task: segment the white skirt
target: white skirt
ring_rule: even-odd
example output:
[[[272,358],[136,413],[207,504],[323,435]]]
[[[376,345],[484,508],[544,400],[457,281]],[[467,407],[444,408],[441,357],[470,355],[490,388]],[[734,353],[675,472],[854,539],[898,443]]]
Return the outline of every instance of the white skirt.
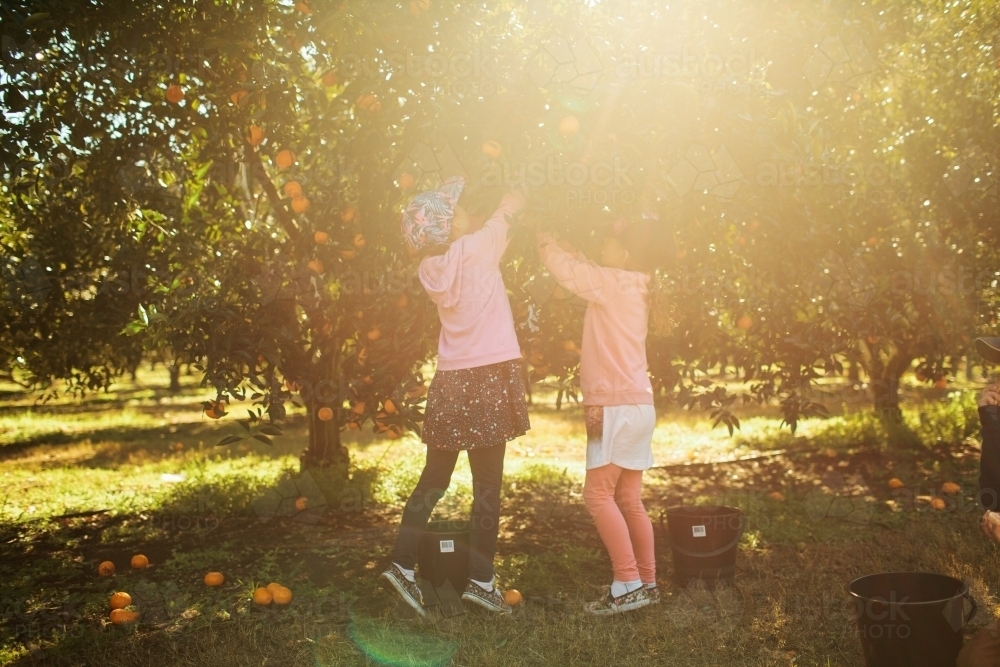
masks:
[[[651,449],[651,441],[656,422],[654,405],[640,404],[635,405],[601,406],[585,406],[585,420],[587,431],[587,455],[586,466],[588,470],[613,463],[622,468],[633,470],[646,470],[653,466],[653,459]]]

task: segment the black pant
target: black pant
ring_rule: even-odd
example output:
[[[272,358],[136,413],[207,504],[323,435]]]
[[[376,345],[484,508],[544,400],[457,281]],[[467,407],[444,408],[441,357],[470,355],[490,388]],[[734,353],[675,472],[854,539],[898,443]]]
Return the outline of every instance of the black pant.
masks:
[[[467,450],[473,478],[473,504],[470,528],[470,579],[487,582],[493,578],[493,560],[496,546],[500,508],[500,492],[506,443],[498,445]],[[419,542],[435,505],[446,492],[460,451],[439,450],[428,446],[425,466],[418,483],[405,506],[400,529],[393,555],[393,561],[406,569],[413,569],[417,559]]]
[[[1000,505],[1000,406],[980,406],[979,411],[983,439],[981,455],[978,499],[985,509],[997,510]]]

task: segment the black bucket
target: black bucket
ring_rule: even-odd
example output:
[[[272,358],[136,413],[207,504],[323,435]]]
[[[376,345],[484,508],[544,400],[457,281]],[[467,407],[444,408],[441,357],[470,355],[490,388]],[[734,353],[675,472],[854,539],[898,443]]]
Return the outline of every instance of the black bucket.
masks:
[[[737,548],[745,526],[745,516],[739,508],[723,506],[682,506],[666,509],[668,531],[673,560],[674,581],[685,587],[693,580],[701,580],[711,585],[719,581],[733,583]]]
[[[419,582],[426,606],[441,605],[461,609],[460,597],[468,582],[470,557],[470,530],[468,521],[435,521],[428,524],[421,538],[418,553],[418,568]]]
[[[967,584],[961,580],[939,574],[912,572],[872,574],[852,581],[849,586],[864,656],[867,667],[954,667],[963,642],[962,628],[976,612],[976,605],[969,593]],[[964,610],[964,602],[967,598],[972,606],[968,615]]]

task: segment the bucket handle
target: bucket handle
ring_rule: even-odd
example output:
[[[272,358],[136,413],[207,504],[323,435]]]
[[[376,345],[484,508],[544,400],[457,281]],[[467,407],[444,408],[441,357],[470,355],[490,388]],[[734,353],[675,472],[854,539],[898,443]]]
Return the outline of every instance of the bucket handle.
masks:
[[[971,606],[970,610],[968,614],[964,619],[963,624],[964,625],[968,624],[976,614],[978,610],[977,604],[971,595],[967,590],[963,595],[963,599],[968,600]]]
[[[689,551],[673,543],[673,540],[671,540],[670,548],[679,553],[686,556],[698,558],[708,558],[723,554],[738,544],[747,525],[747,518],[745,514],[740,517],[740,526],[739,531],[736,537],[733,541],[722,547],[711,552],[705,553],[698,553]]]

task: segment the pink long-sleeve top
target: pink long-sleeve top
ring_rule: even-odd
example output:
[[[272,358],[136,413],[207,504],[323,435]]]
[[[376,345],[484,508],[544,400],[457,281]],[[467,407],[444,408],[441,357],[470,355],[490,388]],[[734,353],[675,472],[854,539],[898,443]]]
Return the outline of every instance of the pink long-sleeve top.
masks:
[[[523,207],[524,199],[518,194],[506,194],[496,211],[480,230],[463,236],[453,242],[445,255],[425,257],[419,265],[419,278],[426,291],[437,306],[441,324],[438,348],[438,370],[456,370],[477,367],[521,358],[509,301],[499,266],[508,242],[508,217]]]
[[[547,234],[539,239],[540,257],[548,270],[561,286],[589,301],[584,320],[581,356],[580,379],[584,405],[605,406],[653,403],[653,394],[648,374],[645,343],[648,324],[648,296],[650,277],[645,273],[599,266],[580,255],[575,256],[561,249]]]

